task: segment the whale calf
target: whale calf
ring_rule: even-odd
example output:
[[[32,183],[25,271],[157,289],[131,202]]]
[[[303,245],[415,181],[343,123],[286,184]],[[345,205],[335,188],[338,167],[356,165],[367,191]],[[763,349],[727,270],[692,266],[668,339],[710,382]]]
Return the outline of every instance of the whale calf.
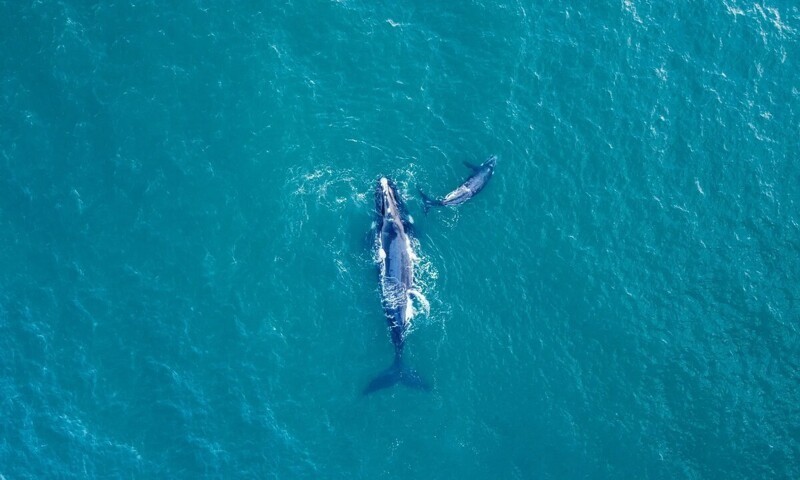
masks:
[[[461,185],[456,189],[446,195],[441,199],[434,199],[428,196],[419,188],[419,192],[422,198],[424,211],[427,213],[431,207],[442,206],[453,206],[462,204],[473,197],[483,189],[493,175],[497,160],[497,157],[493,155],[480,165],[474,165],[468,162],[464,162],[466,166],[473,170],[473,174]]]
[[[431,386],[413,370],[407,367],[403,361],[403,351],[405,338],[415,311],[412,299],[428,304],[419,291],[415,289],[414,276],[414,265],[417,258],[410,237],[411,225],[401,200],[393,183],[385,177],[380,179],[376,192],[377,230],[377,256],[380,272],[381,293],[384,312],[389,326],[390,334],[395,351],[393,364],[370,382],[363,393],[367,394],[400,383],[407,386],[423,390],[430,390]]]

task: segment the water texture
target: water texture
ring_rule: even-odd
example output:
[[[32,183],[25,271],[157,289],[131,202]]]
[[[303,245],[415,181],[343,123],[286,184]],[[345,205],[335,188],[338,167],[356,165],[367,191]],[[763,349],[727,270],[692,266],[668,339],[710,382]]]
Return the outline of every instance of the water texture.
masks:
[[[800,141],[800,9],[795,2],[666,2],[312,1],[85,1],[0,1],[0,391],[0,479],[83,478],[755,479],[800,477]],[[381,309],[371,229],[374,187],[381,174],[396,179],[415,219],[420,261],[417,272],[432,312],[418,316],[406,346],[407,362],[437,386],[431,394],[398,387],[362,398],[365,383],[391,363],[392,350]],[[423,213],[416,187],[442,196],[470,174],[461,161],[480,162],[491,154],[500,156],[494,179],[480,195],[461,207]]]

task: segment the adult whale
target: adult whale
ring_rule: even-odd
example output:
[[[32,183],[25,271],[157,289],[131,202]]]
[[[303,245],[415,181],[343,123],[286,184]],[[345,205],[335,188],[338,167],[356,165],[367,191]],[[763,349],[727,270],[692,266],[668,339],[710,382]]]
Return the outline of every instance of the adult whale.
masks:
[[[427,306],[427,300],[415,289],[414,278],[414,264],[417,258],[410,237],[411,224],[393,183],[386,178],[381,178],[376,193],[376,208],[378,216],[377,235],[378,258],[383,308],[389,327],[391,339],[394,345],[395,353],[393,364],[371,381],[363,393],[367,394],[400,383],[407,386],[424,390],[430,390],[430,385],[426,382],[413,370],[407,367],[403,361],[403,351],[405,339],[414,313],[413,296]]]
[[[427,213],[430,208],[436,206],[453,206],[462,204],[473,197],[483,189],[493,175],[497,160],[497,157],[493,155],[480,165],[474,165],[468,162],[464,162],[466,166],[472,169],[473,173],[464,183],[441,199],[437,200],[427,196],[420,188],[419,192],[423,200],[424,211]]]

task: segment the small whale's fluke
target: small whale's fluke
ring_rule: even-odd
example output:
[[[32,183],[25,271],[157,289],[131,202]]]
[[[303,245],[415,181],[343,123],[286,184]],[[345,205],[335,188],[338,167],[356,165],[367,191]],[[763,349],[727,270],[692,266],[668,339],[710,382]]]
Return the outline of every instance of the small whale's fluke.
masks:
[[[442,201],[434,199],[430,197],[423,192],[421,188],[418,188],[418,191],[423,201],[423,209],[425,214],[427,214],[431,207],[436,206],[442,206]]]

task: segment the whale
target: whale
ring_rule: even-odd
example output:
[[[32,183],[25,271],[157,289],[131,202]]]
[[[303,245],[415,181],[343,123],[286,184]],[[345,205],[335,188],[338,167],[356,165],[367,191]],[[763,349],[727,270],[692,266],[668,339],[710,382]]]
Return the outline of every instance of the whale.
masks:
[[[392,365],[374,378],[363,391],[365,395],[398,384],[421,390],[431,390],[431,385],[420,376],[417,372],[405,365],[403,357],[405,342],[415,311],[415,300],[426,308],[428,302],[415,286],[414,268],[417,258],[412,240],[412,224],[394,183],[385,177],[381,177],[376,190],[376,238],[381,298],[391,340],[394,346],[394,359]]]
[[[477,195],[486,185],[493,175],[497,161],[497,157],[493,155],[481,164],[477,165],[467,162],[462,162],[474,172],[457,188],[440,199],[435,199],[428,196],[419,188],[419,192],[422,198],[424,211],[427,213],[431,207],[453,206],[462,204]]]

